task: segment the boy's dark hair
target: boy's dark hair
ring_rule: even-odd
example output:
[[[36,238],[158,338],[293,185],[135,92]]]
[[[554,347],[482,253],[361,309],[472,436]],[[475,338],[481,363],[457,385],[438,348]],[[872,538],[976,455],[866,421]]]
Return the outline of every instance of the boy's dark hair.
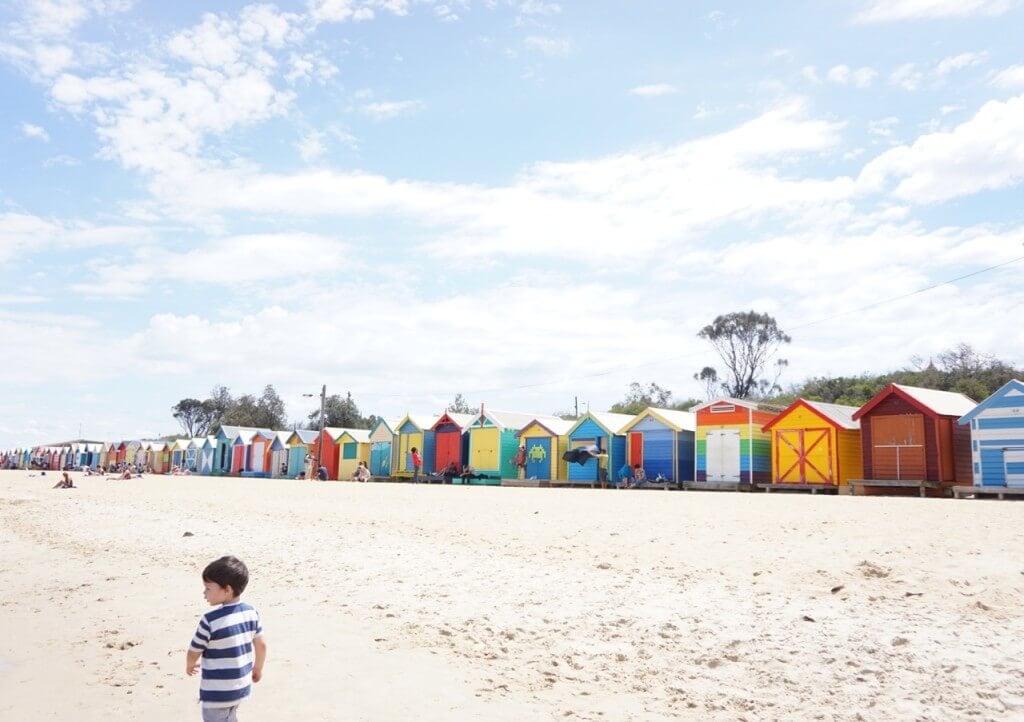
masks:
[[[247,567],[242,561],[233,556],[224,556],[207,565],[202,574],[203,581],[215,583],[222,587],[231,587],[236,597],[241,596],[247,585],[249,576]]]

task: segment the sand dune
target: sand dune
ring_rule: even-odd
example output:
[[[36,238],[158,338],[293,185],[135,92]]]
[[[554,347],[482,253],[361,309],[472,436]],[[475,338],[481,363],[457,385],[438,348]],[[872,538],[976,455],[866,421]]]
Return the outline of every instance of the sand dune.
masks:
[[[253,574],[245,598],[261,610],[270,650],[264,678],[240,715],[244,722],[294,720],[993,720],[1024,719],[1024,504],[1004,502],[672,492],[482,488],[167,477],[121,482],[75,476],[79,490],[50,490],[56,476],[0,471],[0,720],[198,720],[195,680],[184,675],[184,650],[204,606],[199,572],[206,562],[228,552],[243,558]]]

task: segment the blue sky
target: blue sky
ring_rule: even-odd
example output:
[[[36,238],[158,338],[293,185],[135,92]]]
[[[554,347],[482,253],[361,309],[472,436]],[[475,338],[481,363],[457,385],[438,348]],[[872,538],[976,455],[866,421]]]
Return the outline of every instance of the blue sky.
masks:
[[[365,414],[438,413],[456,393],[497,408],[546,414],[579,403],[600,410],[622,398],[630,381],[656,381],[682,398],[702,395],[692,373],[717,360],[695,334],[717,314],[752,308],[772,314],[793,337],[784,385],[815,375],[886,371],[964,341],[1014,363],[1024,363],[1022,262],[860,312],[866,305],[1024,256],[1024,6],[1015,0],[866,0],[755,3],[486,0],[324,0],[274,4],[133,2],[129,0],[8,0],[0,5],[0,258],[4,271],[0,295],[0,448],[72,438],[140,438],[175,432],[170,406],[224,383],[237,395],[274,384],[295,419],[313,409],[303,392],[352,393]]]

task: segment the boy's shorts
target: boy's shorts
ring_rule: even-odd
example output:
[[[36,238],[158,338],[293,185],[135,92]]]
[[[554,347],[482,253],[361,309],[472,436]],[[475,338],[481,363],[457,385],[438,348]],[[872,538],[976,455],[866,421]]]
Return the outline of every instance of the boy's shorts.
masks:
[[[230,707],[220,708],[202,707],[202,716],[203,722],[237,722],[237,714],[238,705]]]

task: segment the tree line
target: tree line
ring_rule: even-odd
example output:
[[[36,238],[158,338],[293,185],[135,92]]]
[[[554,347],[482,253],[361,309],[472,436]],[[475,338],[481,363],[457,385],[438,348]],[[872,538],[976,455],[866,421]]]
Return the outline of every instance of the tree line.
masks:
[[[191,438],[217,434],[223,426],[237,426],[266,429],[283,429],[290,428],[319,429],[320,417],[319,405],[303,419],[289,422],[286,415],[285,406],[272,384],[267,384],[260,395],[245,394],[234,397],[227,386],[219,385],[214,387],[207,399],[183,398],[171,408],[173,417],[179,424],[185,435]],[[350,392],[344,396],[332,395],[326,397],[324,405],[324,426],[367,429],[376,421],[374,416],[363,417]]]
[[[861,406],[891,383],[962,393],[980,402],[1012,378],[1024,378],[1024,370],[962,342],[931,358],[911,357],[907,367],[880,374],[864,373],[856,376],[814,377],[784,388],[778,382],[789,361],[777,356],[782,346],[792,341],[771,315],[748,311],[719,315],[696,335],[711,344],[721,360],[722,371],[708,365],[692,376],[702,384],[707,399],[723,396],[787,405],[798,398],[854,406]],[[260,395],[233,396],[225,385],[215,386],[207,399],[184,398],[171,408],[173,416],[188,437],[216,434],[223,425],[271,429],[319,428],[321,411],[319,404],[302,419],[288,423],[285,408],[273,385],[266,385]],[[645,384],[631,382],[623,399],[610,407],[611,412],[635,415],[649,407],[686,410],[702,401],[694,398],[677,399],[670,390],[652,381]],[[325,397],[323,426],[369,429],[378,417],[372,414],[364,416],[350,393]],[[446,407],[448,412],[475,413],[460,392]],[[576,412],[556,411],[552,414],[568,419],[576,418]]]

